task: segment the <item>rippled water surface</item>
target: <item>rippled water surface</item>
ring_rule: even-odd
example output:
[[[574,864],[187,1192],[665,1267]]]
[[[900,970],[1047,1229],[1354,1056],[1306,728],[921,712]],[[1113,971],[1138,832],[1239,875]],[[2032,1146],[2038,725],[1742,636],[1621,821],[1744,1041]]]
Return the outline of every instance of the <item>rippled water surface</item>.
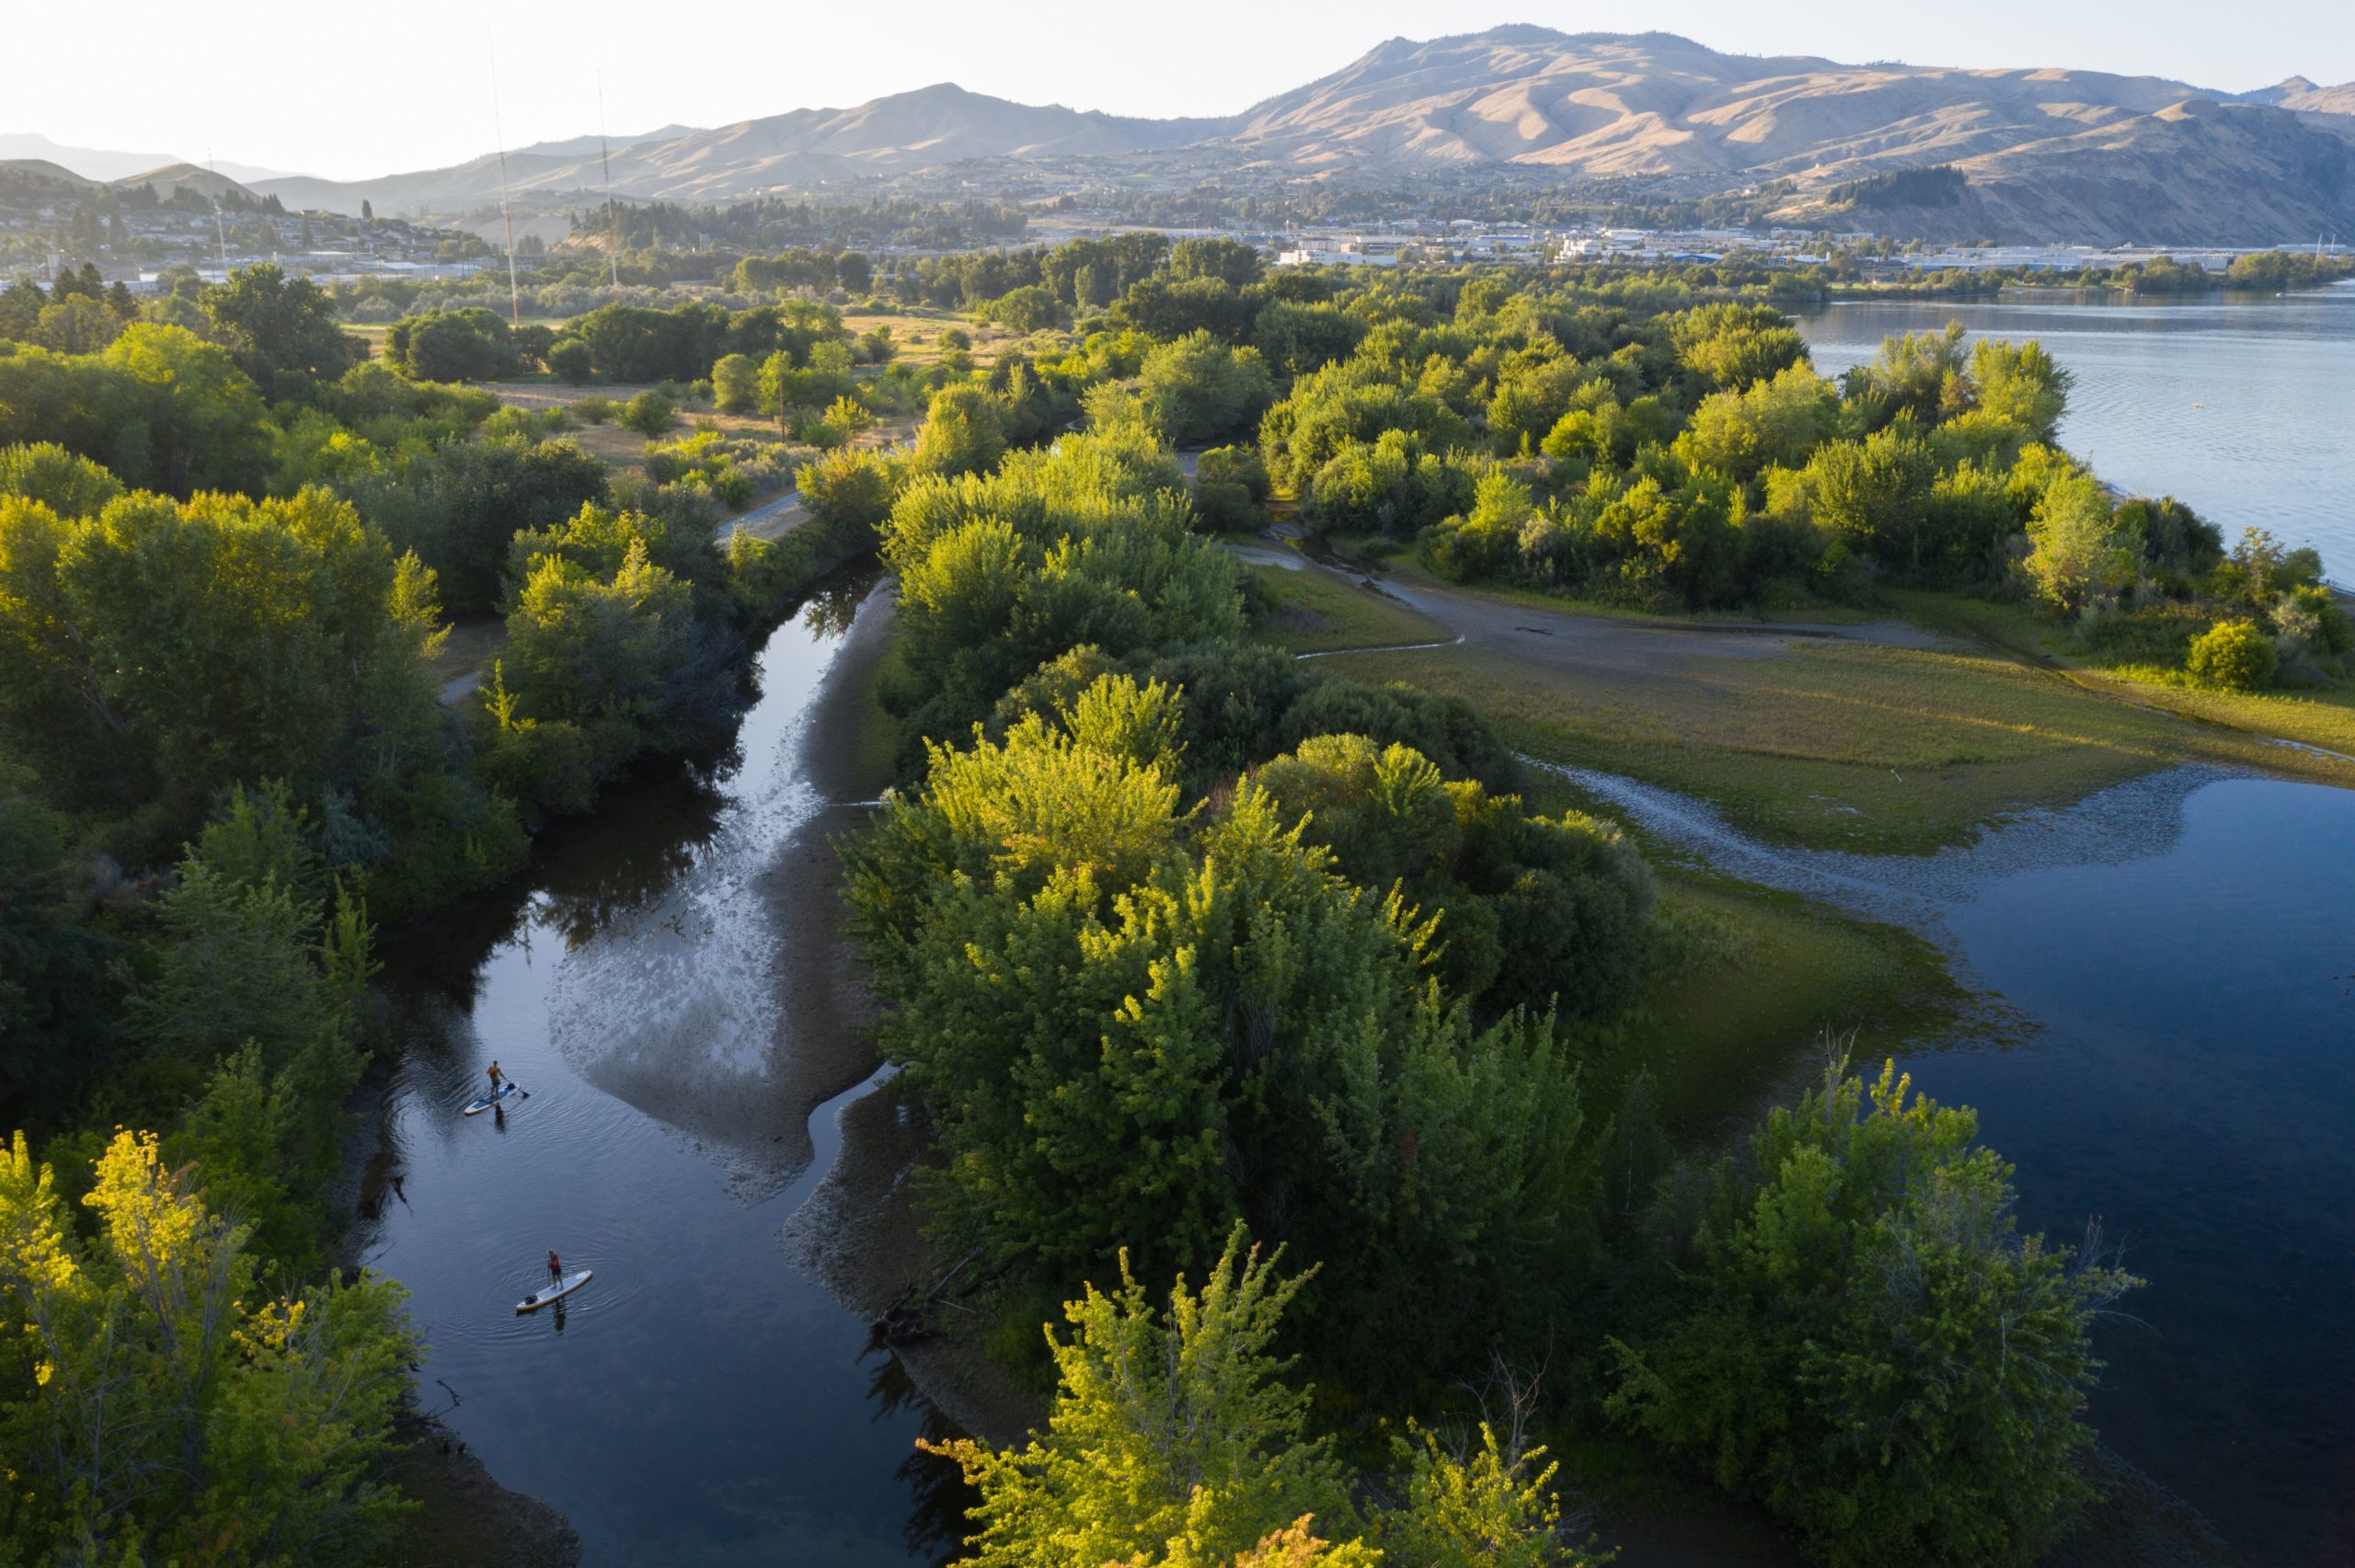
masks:
[[[803,722],[844,642],[844,616],[815,614],[776,631],[758,663],[762,693],[728,760],[624,784],[541,847],[525,889],[393,945],[385,979],[403,1055],[385,1113],[387,1144],[367,1262],[404,1281],[431,1348],[419,1385],[501,1483],[546,1500],[574,1522],[594,1564],[890,1564],[937,1561],[959,1498],[912,1442],[934,1420],[888,1353],[869,1352],[867,1327],[792,1260],[777,1233],[833,1158],[838,1097],[808,1117],[816,1159],[803,1162],[795,1020],[780,1006],[778,972],[798,934],[768,889],[781,846],[822,805],[800,765]],[[548,1249],[596,1276],[562,1304],[525,1317],[512,1308],[542,1281]],[[496,1116],[461,1116],[493,1057],[531,1093]]]
[[[2025,1222],[2073,1241],[2095,1216],[2149,1285],[2124,1304],[2142,1322],[2105,1325],[2097,1340],[2110,1369],[2091,1412],[2107,1442],[2205,1511],[2257,1563],[2355,1563],[2355,793],[2188,767],[2115,787],[2065,810],[2030,813],[1963,849],[1915,860],[1795,851],[1748,841],[1696,803],[1606,774],[1573,775],[1660,836],[1734,874],[1923,930],[1947,947],[1973,983],[1994,990],[2040,1026],[2024,1037],[1936,1050],[1904,1063],[1924,1093],[1979,1108],[1983,1138],[2017,1165]]]
[[[1833,303],[1799,321],[1819,369],[1831,374],[1874,357],[1885,337],[1962,321],[1973,336],[2039,339],[2077,379],[2061,437],[2103,477],[2129,492],[2176,495],[2223,527],[2228,543],[2248,525],[2268,528],[2286,543],[2320,549],[2334,582],[2355,584],[2355,283],[2280,296],[2235,293],[2143,303],[2074,294],[2052,299]]]

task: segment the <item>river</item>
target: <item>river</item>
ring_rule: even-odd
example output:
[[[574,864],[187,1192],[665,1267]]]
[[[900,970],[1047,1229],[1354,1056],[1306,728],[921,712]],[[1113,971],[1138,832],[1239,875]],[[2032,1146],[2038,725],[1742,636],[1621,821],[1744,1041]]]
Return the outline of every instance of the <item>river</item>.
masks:
[[[784,1227],[833,1163],[838,1111],[874,1070],[854,1007],[828,990],[836,954],[826,834],[856,822],[859,808],[831,801],[834,740],[812,718],[877,641],[890,601],[861,587],[819,601],[770,635],[754,666],[760,692],[726,757],[651,768],[546,838],[524,881],[499,899],[386,946],[383,984],[400,1055],[382,1115],[384,1143],[364,1207],[367,1264],[405,1282],[429,1349],[418,1386],[502,1484],[542,1498],[571,1519],[593,1563],[892,1565],[936,1562],[957,1538],[960,1482],[912,1443],[945,1431],[895,1360],[805,1266]],[[512,1304],[541,1283],[549,1249],[595,1277],[557,1310],[519,1316]],[[530,1093],[497,1116],[462,1116],[493,1058]]]
[[[1819,370],[1830,375],[1873,358],[1885,337],[1961,321],[1972,335],[2040,340],[2076,379],[2060,432],[2063,443],[2109,482],[2131,492],[2175,495],[2223,527],[2228,545],[2245,526],[2263,527],[2290,545],[2318,548],[2334,582],[2355,585],[2355,282],[2279,296],[2237,292],[2148,301],[2083,292],[1982,301],[1841,302],[1807,313],[1798,322]]]
[[[1902,1059],[1923,1093],[1978,1108],[1982,1138],[2016,1165],[2023,1222],[2074,1243],[2092,1218],[2147,1284],[2096,1335],[2109,1368],[2089,1413],[2108,1444],[2207,1514],[2255,1562],[2355,1564],[2355,944],[2349,942],[2349,870],[2355,867],[2355,792],[2182,767],[1997,826],[1972,846],[1919,859],[1797,851],[1746,840],[1697,803],[1607,774],[1573,775],[1663,839],[1697,852],[1729,873],[1925,932],[1951,956],[1965,980],[2000,995],[2036,1024]]]

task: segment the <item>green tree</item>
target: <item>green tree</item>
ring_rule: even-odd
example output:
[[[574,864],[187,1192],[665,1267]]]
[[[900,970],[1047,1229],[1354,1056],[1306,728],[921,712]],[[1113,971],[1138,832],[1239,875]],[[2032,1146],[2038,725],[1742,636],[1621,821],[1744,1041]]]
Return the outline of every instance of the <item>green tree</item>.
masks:
[[[1426,1568],[1603,1568],[1612,1554],[1590,1554],[1564,1541],[1560,1503],[1550,1486],[1558,1471],[1543,1448],[1510,1452],[1485,1420],[1461,1458],[1442,1448],[1435,1435],[1415,1428],[1401,1448],[1407,1451],[1402,1500],[1375,1516],[1373,1539],[1381,1545],[1384,1561]]]
[[[586,343],[577,337],[566,336],[553,341],[543,359],[548,372],[557,380],[572,385],[585,384],[593,379],[594,370],[593,353]]]
[[[718,566],[706,543],[674,538],[666,525],[644,514],[588,509],[558,529],[518,537],[521,587],[508,618],[505,688],[515,718],[575,726],[607,767],[649,748],[674,746],[708,729],[734,711],[728,671],[711,647],[711,634],[695,614],[693,587],[664,561],[684,562],[688,551]]]
[[[387,329],[384,346],[385,361],[402,374],[419,381],[448,382],[489,380],[514,373],[519,361],[509,323],[487,308],[477,306],[449,311],[434,309],[420,315],[396,320]]]
[[[1934,568],[1936,555],[1923,527],[1936,474],[1936,457],[1925,438],[1909,419],[1876,432],[1864,441],[1833,441],[1818,448],[1802,474],[1814,523],[1869,555],[1893,571],[1918,580]]]
[[[759,402],[759,371],[753,361],[746,354],[731,354],[723,357],[713,364],[711,374],[716,406],[719,411],[729,413],[748,413],[757,409]]]
[[[1423,915],[1434,920],[1451,990],[1493,1016],[1523,1007],[1533,1013],[1606,1015],[1633,995],[1649,959],[1654,883],[1639,854],[1612,826],[1573,812],[1554,819],[1531,815],[1518,795],[1492,795],[1476,781],[1447,781],[1440,768],[1410,745],[1378,743],[1362,734],[1331,733],[1312,738],[1262,766],[1255,780],[1305,841],[1327,846],[1350,879],[1377,891],[1401,884]]]
[[[832,529],[877,531],[889,516],[902,483],[903,469],[899,462],[885,454],[861,451],[842,451],[798,469],[796,478],[804,507],[819,525]]]
[[[17,497],[42,504],[65,520],[93,517],[123,493],[123,485],[104,468],[53,443],[0,447],[0,497]]]
[[[120,1042],[115,1018],[91,1000],[106,993],[109,962],[120,956],[117,944],[79,920],[68,820],[36,799],[37,781],[21,770],[0,764],[0,1099],[39,1132],[49,1131],[117,1060]]]
[[[106,305],[86,297],[77,295],[58,299],[43,307],[27,339],[61,354],[93,355],[110,345],[121,334],[122,323]]]
[[[1720,303],[1678,314],[1669,319],[1669,331],[1683,367],[1706,388],[1740,394],[1807,364],[1805,342],[1779,312],[1771,307]]]
[[[552,527],[578,514],[583,506],[605,504],[609,491],[606,466],[570,440],[532,441],[520,435],[448,444],[412,457],[396,469],[358,475],[340,482],[339,488],[398,551],[413,552],[437,574],[446,607],[458,613],[486,613],[500,607],[510,586],[505,579],[511,541],[518,532]]]
[[[1770,466],[1801,467],[1832,433],[1839,406],[1832,386],[1804,363],[1794,363],[1773,376],[1753,380],[1743,392],[1717,392],[1705,398],[1695,409],[1678,445],[1692,462],[1738,480],[1749,480]]]
[[[912,457],[913,465],[918,472],[945,475],[988,473],[995,467],[1006,446],[1002,418],[995,404],[982,388],[969,384],[948,386],[934,394]]]
[[[983,306],[980,314],[986,319],[996,321],[1015,333],[1027,334],[1069,326],[1069,315],[1051,290],[1034,284],[1017,288]]]
[[[2022,565],[2042,599],[2063,612],[2076,612],[2100,594],[2114,591],[2133,580],[2139,554],[2117,531],[2112,507],[2097,479],[2079,471],[2053,481],[2037,503],[2028,531],[2034,548]]]
[[[210,1209],[151,1135],[120,1131],[96,1162],[86,1204],[98,1219],[90,1240],[70,1220],[52,1167],[34,1164],[22,1133],[0,1157],[0,1302],[23,1331],[0,1374],[0,1432],[11,1460],[11,1542],[31,1559],[362,1562],[379,1559],[406,1505],[380,1476],[394,1446],[389,1431],[419,1346],[405,1320],[399,1286],[374,1276],[265,1299],[247,1230]]]
[[[1205,332],[1196,332],[1151,350],[1143,362],[1141,383],[1167,440],[1179,446],[1196,445],[1243,432],[1263,413],[1273,398],[1270,382],[1255,349],[1234,349]]]
[[[1166,1564],[1168,1568],[1361,1568],[1391,1562],[1428,1568],[1598,1568],[1601,1562],[1559,1539],[1559,1506],[1542,1449],[1509,1454],[1486,1425],[1464,1459],[1417,1427],[1394,1487],[1397,1502],[1364,1518],[1327,1441],[1308,1432],[1309,1395],[1286,1385],[1292,1364],[1273,1351],[1282,1320],[1310,1276],[1278,1277],[1281,1252],[1264,1260],[1236,1227],[1198,1293],[1179,1275],[1159,1313],[1121,1257],[1120,1289],[1065,1303],[1072,1335],[1046,1334],[1060,1379],[1047,1429],[1017,1449],[996,1450],[970,1439],[922,1446],[956,1461],[978,1493],[969,1562],[990,1565]]]
[[[1974,347],[1969,373],[1976,390],[1978,412],[2019,429],[2030,441],[2053,443],[2074,379],[2037,341],[2016,344],[2003,340],[1982,339]]]
[[[366,357],[362,340],[339,329],[334,300],[308,278],[289,279],[275,263],[261,263],[233,269],[225,284],[206,289],[201,303],[217,339],[227,347],[241,369],[261,385],[281,389],[280,395],[297,395],[313,381],[332,381]]]
[[[2010,1166],[1975,1142],[1975,1116],[1915,1096],[1890,1065],[1869,1087],[1835,1063],[1795,1109],[1775,1109],[1752,1139],[1749,1159],[1709,1176],[1701,1222],[1678,1263],[1690,1299],[1650,1314],[1633,1344],[1614,1343],[1619,1375],[1610,1411],[1789,1520],[1824,1560],[1840,1564],[2029,1562],[2090,1494],[2076,1464],[2094,1438],[2080,1416],[2100,1367],[2087,1343],[2094,1317],[2139,1281],[2103,1262],[2094,1245],[2080,1256],[2016,1230]]]
[[[655,391],[643,391],[634,395],[623,405],[616,419],[621,426],[651,439],[664,434],[676,424],[675,405],[667,397]]]
[[[152,494],[120,497],[94,518],[66,521],[38,502],[0,498],[0,737],[60,786],[69,782],[84,806],[120,809],[155,802],[168,822],[186,826],[216,790],[242,778],[287,777],[307,792],[325,781],[331,756],[358,776],[419,764],[423,730],[438,724],[422,659],[436,614],[430,576],[413,557],[399,560],[349,505],[312,489],[282,501],[207,494],[183,505]]]

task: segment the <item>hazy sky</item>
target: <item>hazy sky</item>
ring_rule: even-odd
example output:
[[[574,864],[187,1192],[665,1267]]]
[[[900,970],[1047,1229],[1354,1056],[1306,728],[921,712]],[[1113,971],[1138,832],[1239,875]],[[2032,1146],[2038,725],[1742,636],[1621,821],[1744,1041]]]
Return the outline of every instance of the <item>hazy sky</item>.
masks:
[[[92,14],[54,3],[13,7],[8,93],[0,102],[0,132],[40,132],[63,143],[222,158],[345,178],[457,163],[494,144],[488,50],[495,40],[507,145],[593,132],[602,70],[607,127],[620,133],[672,122],[708,126],[810,106],[843,107],[943,80],[1016,99],[1153,116],[1227,114],[1343,65],[1388,36],[1424,38],[1519,20],[1575,31],[1674,30],[1722,51],[1985,67],[2057,65],[2176,77],[2221,91],[2248,90],[2298,73],[2328,84],[2355,78],[2355,5],[2347,0],[2239,0],[2223,16],[2204,0],[2151,0],[2127,8],[2076,0],[1829,0],[1765,6],[1755,0],[1663,0],[1573,5],[1552,0],[878,0],[869,4],[612,3],[606,0],[351,5],[337,0],[250,0],[222,10],[134,4],[106,8],[102,29],[123,47],[92,50]]]

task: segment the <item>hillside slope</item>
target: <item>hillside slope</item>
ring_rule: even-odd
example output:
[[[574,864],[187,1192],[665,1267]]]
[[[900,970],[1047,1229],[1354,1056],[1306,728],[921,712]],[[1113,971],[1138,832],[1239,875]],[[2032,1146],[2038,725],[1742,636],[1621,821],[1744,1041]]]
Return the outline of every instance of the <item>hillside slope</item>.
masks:
[[[1338,72],[1225,119],[1156,121],[1010,102],[944,84],[843,109],[808,109],[615,146],[612,189],[630,198],[720,201],[969,165],[976,189],[987,189],[990,166],[1124,162],[1179,151],[1186,171],[1376,183],[1499,172],[1519,179],[1614,180],[1676,195],[1791,180],[1794,218],[1840,220],[1832,188],[1864,177],[1938,164],[1959,166],[1970,182],[1961,201],[1930,212],[1880,210],[1870,225],[1908,233],[2048,240],[2268,244],[2355,228],[2355,88],[2320,88],[2300,77],[2236,98],[2160,78],[2058,69],[1974,70],[1723,54],[1674,34],[1565,34],[1529,26],[1421,41],[1395,38]],[[462,211],[498,200],[499,162],[488,157],[452,168],[346,184],[304,179],[260,182],[292,206]],[[506,176],[515,191],[548,197],[598,190],[604,180],[592,140],[583,137],[509,155]]]

